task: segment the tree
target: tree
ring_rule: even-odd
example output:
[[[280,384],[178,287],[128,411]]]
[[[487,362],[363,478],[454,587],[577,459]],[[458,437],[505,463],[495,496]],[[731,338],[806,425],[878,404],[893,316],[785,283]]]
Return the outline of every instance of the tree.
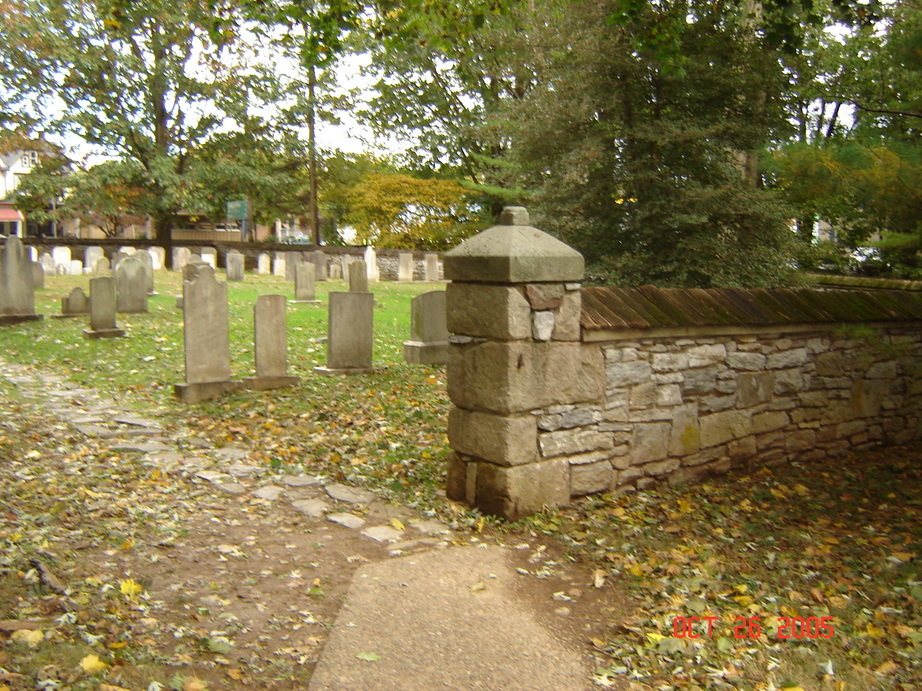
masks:
[[[234,0],[151,0],[142,4],[125,0],[10,0],[0,14],[0,71],[5,87],[3,108],[11,112],[39,113],[46,130],[75,135],[105,152],[135,163],[143,170],[143,183],[151,197],[150,212],[158,239],[168,245],[175,214],[180,210],[190,164],[197,148],[221,132],[242,129],[255,118],[250,107],[274,96],[272,75],[251,59],[241,28],[222,20],[238,12]]]

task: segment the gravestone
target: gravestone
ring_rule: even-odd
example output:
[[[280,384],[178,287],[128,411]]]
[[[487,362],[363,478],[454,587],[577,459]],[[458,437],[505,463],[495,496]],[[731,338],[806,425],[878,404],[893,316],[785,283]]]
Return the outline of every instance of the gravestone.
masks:
[[[154,271],[164,270],[165,265],[165,248],[158,246],[152,246],[147,249],[151,256]]]
[[[369,282],[378,282],[380,279],[380,275],[377,264],[377,257],[376,252],[373,246],[366,246],[364,253],[364,259],[367,269]]]
[[[106,275],[110,274],[111,270],[110,261],[104,255],[96,261],[94,265],[94,273],[98,275]]]
[[[89,300],[90,316],[90,328],[83,332],[87,338],[100,338],[119,337],[124,335],[124,331],[116,326],[116,279],[110,276],[90,278],[90,296]]]
[[[368,292],[368,283],[367,270],[364,261],[357,261],[349,264],[349,271],[348,275],[349,285],[349,292]]]
[[[329,294],[327,353],[327,367],[319,367],[314,370],[324,374],[339,373],[353,374],[372,371],[373,321],[374,295],[370,293],[334,292]]]
[[[190,261],[191,251],[188,247],[174,247],[172,253],[172,267],[174,271],[179,272],[183,271],[185,266]]]
[[[299,252],[291,252],[286,253],[285,262],[285,277],[287,281],[295,281],[295,269],[297,265],[303,261],[303,255]]]
[[[139,249],[133,256],[140,260],[144,268],[147,294],[155,294],[153,259],[149,251],[145,249]]]
[[[186,382],[174,386],[175,395],[184,402],[193,403],[219,396],[226,392],[240,388],[241,382],[231,381],[227,284],[216,281],[214,268],[204,263],[191,263],[186,266],[183,273],[183,323]]]
[[[244,383],[248,388],[259,389],[272,389],[293,385],[299,381],[299,377],[288,375],[287,366],[286,298],[282,295],[260,295],[254,306],[254,353],[256,376],[245,378]]]
[[[79,287],[75,287],[67,296],[62,297],[61,302],[61,315],[53,315],[60,318],[86,315],[90,313],[90,307],[89,300],[83,289]]]
[[[268,253],[262,252],[257,256],[257,275],[267,275],[271,273],[271,257]]]
[[[118,251],[122,253],[122,254],[126,256],[130,256],[136,253],[137,248],[133,246],[121,246]]]
[[[34,282],[32,263],[28,258],[28,254],[18,236],[9,236],[0,250],[0,324],[9,324],[41,319],[42,317],[35,313]]]
[[[37,248],[34,246],[27,246],[28,255],[29,259],[33,262],[38,262],[38,257],[39,253]]]
[[[286,253],[282,252],[275,252],[274,257],[272,271],[273,275],[277,277],[286,278],[287,274],[287,270]]]
[[[341,280],[343,277],[343,272],[341,263],[336,263],[329,266],[329,274],[330,279],[335,280]]]
[[[413,282],[413,275],[414,261],[412,252],[398,252],[398,282]]]
[[[69,266],[68,275],[82,275],[84,272],[84,266],[82,261],[76,259],[72,259]]]
[[[69,275],[72,257],[70,247],[57,246],[52,248],[51,254],[54,263],[53,272],[56,274],[61,274],[59,267],[64,267],[64,273]]]
[[[315,250],[311,255],[311,259],[316,267],[316,281],[326,281],[328,277],[327,258],[324,252],[320,250]]]
[[[44,289],[45,275],[44,269],[41,263],[34,261],[31,264],[32,269],[33,285],[33,289]]]
[[[300,261],[295,264],[294,293],[294,302],[299,303],[309,303],[316,304],[320,302],[315,296],[315,269],[314,264],[309,262]]]
[[[101,258],[105,256],[103,248],[98,246],[85,247],[84,254],[84,265],[87,269],[92,271],[96,265],[97,261]]]
[[[111,268],[113,273],[117,271],[119,264],[125,259],[131,255],[122,251],[123,250],[119,250],[115,252],[111,261]]]
[[[236,250],[231,250],[225,255],[226,273],[227,281],[239,282],[244,280],[244,255]]]
[[[148,285],[147,270],[143,261],[140,257],[133,255],[122,258],[115,271],[117,300],[116,298],[117,311],[121,313],[145,313],[149,310],[147,304],[148,296]]]
[[[439,280],[439,263],[438,254],[434,252],[427,252],[425,255],[424,276],[426,282],[435,282]]]
[[[55,275],[56,271],[55,263],[53,257],[47,252],[43,252],[41,255],[39,260],[44,270],[47,275]]]
[[[200,247],[199,253],[202,261],[212,267],[213,269],[217,269],[217,252],[215,248],[209,247]]]
[[[409,363],[439,365],[447,364],[450,350],[449,335],[446,316],[446,292],[441,290],[424,293],[414,298],[411,303],[411,339],[403,344],[404,358]]]

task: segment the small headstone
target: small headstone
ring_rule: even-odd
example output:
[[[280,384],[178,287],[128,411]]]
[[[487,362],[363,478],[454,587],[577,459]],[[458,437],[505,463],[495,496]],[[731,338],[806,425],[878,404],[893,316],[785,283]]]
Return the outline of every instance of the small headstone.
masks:
[[[131,255],[122,251],[123,250],[118,250],[113,256],[111,262],[111,269],[113,273],[117,271],[119,264],[125,259]]]
[[[70,316],[85,315],[90,312],[89,300],[83,289],[79,287],[74,287],[68,296],[62,297],[61,306],[61,316],[66,317]]]
[[[209,247],[200,247],[199,253],[202,261],[212,267],[213,269],[217,269],[217,252],[215,248]]]
[[[367,269],[364,261],[357,261],[349,264],[349,272],[348,276],[350,292],[368,292],[368,282]]]
[[[236,250],[231,250],[225,255],[226,273],[227,281],[239,282],[244,280],[244,255]]]
[[[257,275],[267,275],[271,273],[271,256],[267,253],[263,252],[258,254],[257,259]]]
[[[316,281],[326,281],[328,276],[327,263],[327,259],[325,253],[321,250],[316,250],[311,255],[311,259],[316,267]]]
[[[327,353],[327,367],[315,368],[319,373],[359,373],[372,371],[373,320],[374,298],[373,293],[332,292],[329,296]]]
[[[117,311],[121,313],[145,313],[149,310],[147,304],[148,294],[148,285],[147,270],[142,259],[132,255],[124,258],[120,261],[115,271],[116,277]]]
[[[136,253],[137,248],[133,246],[121,246],[118,251],[122,253],[122,254],[126,256],[130,256]]]
[[[146,290],[148,294],[154,294],[155,290],[154,281],[154,274],[153,259],[151,253],[145,249],[139,249],[133,256],[140,260],[144,268],[146,284]]]
[[[163,270],[165,266],[165,249],[160,246],[153,246],[148,248],[148,252],[151,254],[154,272],[155,271]]]
[[[298,264],[304,261],[301,252],[295,253],[286,253],[285,264],[285,277],[287,281],[295,281],[295,269]]]
[[[56,266],[53,258],[51,254],[45,252],[41,254],[41,255],[39,260],[46,274],[54,275],[56,272]]]
[[[124,331],[118,328],[116,322],[116,279],[110,276],[90,278],[90,328],[84,331],[84,335],[89,338],[103,338],[124,336]]]
[[[72,259],[70,263],[69,275],[76,275],[78,276],[84,274],[84,266],[82,261],[77,259]]]
[[[413,282],[413,275],[414,261],[412,252],[398,252],[398,282]]]
[[[20,238],[16,235],[7,237],[0,251],[0,324],[42,319],[35,313],[34,280],[31,262]]]
[[[240,382],[231,381],[227,284],[217,282],[213,267],[203,263],[192,263],[185,267],[183,275],[183,316],[186,383],[174,386],[176,396],[186,402],[192,403],[213,398],[240,387]]]
[[[52,248],[51,256],[52,256],[54,263],[54,269],[55,273],[58,273],[58,267],[65,266],[65,273],[70,273],[70,269],[72,257],[71,250],[69,247],[57,246]]]
[[[84,253],[84,264],[88,269],[93,270],[98,260],[105,256],[102,247],[96,246],[90,246],[85,248]]]
[[[298,377],[288,375],[287,366],[286,298],[281,295],[260,295],[254,306],[254,353],[256,376],[244,379],[247,387],[257,389],[272,389],[292,385],[298,382]]]
[[[273,275],[277,277],[285,278],[287,274],[286,257],[286,253],[282,252],[275,252],[272,270]]]
[[[377,264],[377,257],[376,252],[373,246],[366,246],[364,254],[364,259],[368,274],[368,282],[378,282],[380,279],[380,275]]]
[[[337,263],[329,266],[329,276],[331,280],[341,280],[343,277],[343,273],[341,264]]]
[[[172,254],[172,267],[173,271],[182,272],[185,266],[190,261],[191,251],[188,247],[174,247]]]
[[[44,289],[44,284],[45,272],[42,264],[34,260],[31,264],[33,283],[33,289]]]
[[[96,261],[94,265],[94,273],[98,275],[106,275],[110,274],[111,270],[110,261],[104,256]]]
[[[431,291],[415,297],[411,303],[411,340],[403,343],[405,361],[412,364],[421,364],[442,365],[448,362],[450,349],[446,313],[446,291]]]
[[[439,261],[438,254],[434,252],[427,252],[425,255],[424,273],[425,281],[430,282],[435,282],[439,280]]]
[[[298,262],[295,266],[294,289],[294,301],[300,303],[319,303],[315,296],[315,269],[314,264],[307,262]]]

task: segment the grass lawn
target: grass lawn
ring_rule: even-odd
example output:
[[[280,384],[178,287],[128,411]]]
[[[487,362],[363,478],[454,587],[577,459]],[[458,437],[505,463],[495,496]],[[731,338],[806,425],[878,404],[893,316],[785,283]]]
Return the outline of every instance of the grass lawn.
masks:
[[[648,689],[922,689],[922,575],[919,568],[922,497],[922,445],[854,454],[833,463],[783,466],[719,478],[705,484],[586,498],[563,510],[541,514],[512,524],[485,518],[445,500],[443,492],[448,404],[443,368],[408,366],[402,360],[402,343],[409,335],[409,299],[438,285],[375,283],[375,362],[383,369],[369,375],[326,377],[312,371],[325,361],[326,302],[329,290],[346,290],[343,281],[317,284],[320,305],[288,305],[289,371],[302,379],[296,387],[274,391],[244,391],[195,406],[175,402],[172,387],[183,380],[182,321],[174,301],[181,291],[179,274],[158,272],[148,315],[118,315],[128,338],[104,340],[83,339],[86,319],[52,319],[0,329],[0,352],[5,360],[64,375],[169,424],[170,419],[193,426],[216,447],[241,442],[259,450],[256,458],[276,473],[307,472],[371,487],[400,503],[435,512],[445,520],[509,543],[533,535],[557,545],[568,563],[588,564],[594,575],[587,589],[612,590],[627,607],[597,611],[607,633],[583,642],[598,664],[593,682],[601,687]],[[0,619],[13,617],[12,597],[29,556],[39,552],[61,509],[52,489],[36,494],[35,478],[14,476],[0,483],[0,506],[14,506],[29,491],[36,505],[15,517],[0,510]],[[292,299],[292,285],[277,277],[247,275],[245,282],[229,284],[233,378],[252,375],[252,306],[258,294],[281,293]],[[88,277],[52,277],[36,296],[40,314],[58,313],[60,297],[75,286],[88,287]],[[56,454],[54,443],[0,431],[0,452],[11,458],[39,448],[42,454]],[[13,388],[0,382],[0,399],[8,416],[19,410]],[[696,638],[675,636],[677,616],[691,622]],[[11,663],[0,647],[0,691],[4,689],[3,669]],[[127,465],[120,483],[134,482]]]

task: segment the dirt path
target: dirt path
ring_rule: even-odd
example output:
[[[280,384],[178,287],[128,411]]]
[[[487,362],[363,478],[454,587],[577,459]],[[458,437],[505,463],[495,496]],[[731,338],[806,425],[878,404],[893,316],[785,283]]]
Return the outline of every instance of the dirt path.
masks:
[[[0,635],[15,641],[0,654],[0,683],[15,689],[72,685],[76,688],[182,689],[217,688],[305,688],[356,569],[363,564],[455,545],[508,541],[523,576],[518,593],[541,621],[586,656],[588,640],[603,627],[612,594],[593,591],[589,574],[560,560],[557,548],[525,535],[485,537],[462,531],[367,492],[306,475],[280,475],[249,461],[252,450],[242,446],[215,447],[209,439],[155,410],[144,417],[92,390],[74,390],[64,379],[0,361],[0,459]]]

